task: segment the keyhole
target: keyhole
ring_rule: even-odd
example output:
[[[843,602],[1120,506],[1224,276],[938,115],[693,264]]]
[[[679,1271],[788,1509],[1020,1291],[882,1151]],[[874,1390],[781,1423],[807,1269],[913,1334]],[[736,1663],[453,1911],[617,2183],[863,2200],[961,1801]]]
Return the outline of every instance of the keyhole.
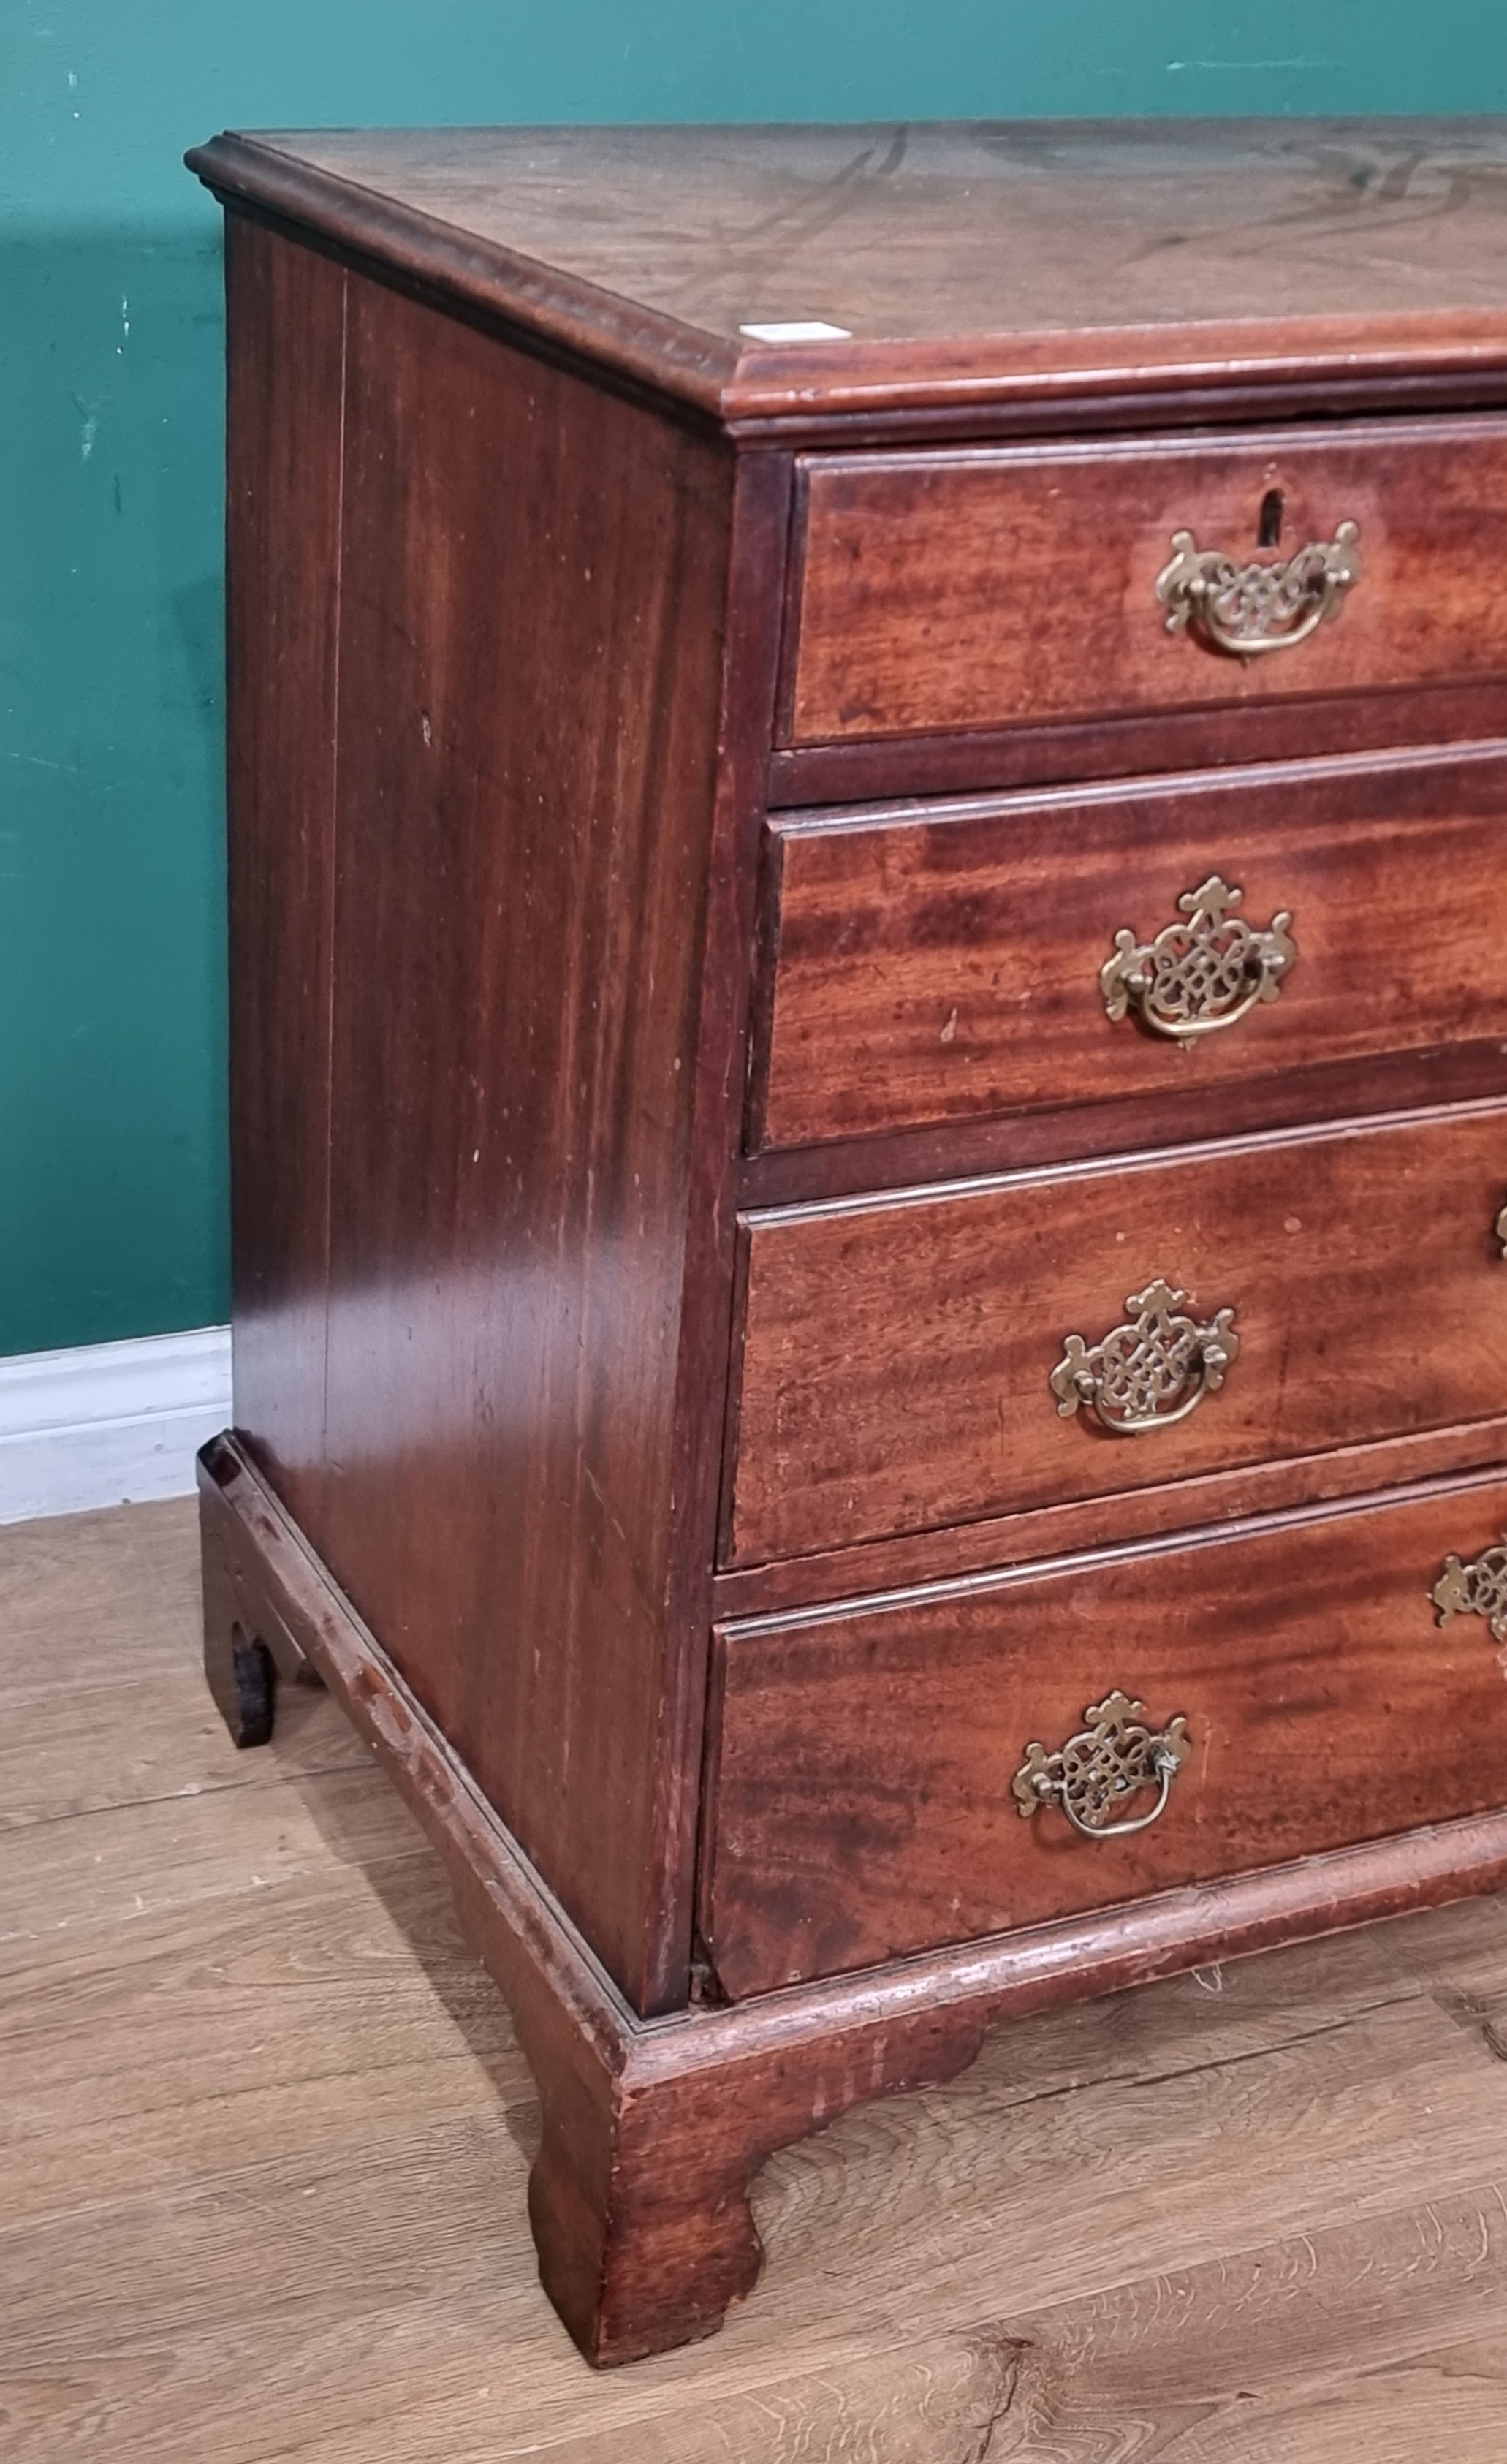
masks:
[[[1257,546],[1264,549],[1278,547],[1280,542],[1284,507],[1283,493],[1278,487],[1267,491],[1261,502],[1257,532]]]

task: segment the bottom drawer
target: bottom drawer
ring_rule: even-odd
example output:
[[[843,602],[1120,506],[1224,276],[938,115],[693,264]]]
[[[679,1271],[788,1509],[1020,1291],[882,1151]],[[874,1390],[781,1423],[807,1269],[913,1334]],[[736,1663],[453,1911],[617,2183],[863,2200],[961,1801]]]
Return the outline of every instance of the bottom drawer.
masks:
[[[1310,1512],[835,1607],[731,1623],[716,1634],[713,1767],[701,1924],[722,1988],[733,1997],[1392,1834],[1507,1801],[1507,1474],[1420,1487],[1339,1511]]]

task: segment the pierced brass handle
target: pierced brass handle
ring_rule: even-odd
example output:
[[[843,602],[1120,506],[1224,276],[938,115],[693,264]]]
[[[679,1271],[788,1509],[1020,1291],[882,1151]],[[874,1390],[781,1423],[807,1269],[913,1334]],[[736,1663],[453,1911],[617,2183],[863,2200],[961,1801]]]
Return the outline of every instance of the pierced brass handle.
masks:
[[[1116,932],[1113,955],[1101,969],[1100,983],[1107,1018],[1117,1023],[1133,1004],[1143,1023],[1151,1031],[1183,1042],[1234,1025],[1256,1005],[1277,999],[1283,977],[1299,954],[1290,935],[1291,911],[1278,912],[1267,928],[1254,928],[1234,913],[1244,894],[1214,874],[1177,899],[1183,920],[1166,925],[1149,943],[1141,944],[1127,927]]]
[[[1011,1783],[1021,1817],[1030,1818],[1045,1805],[1056,1803],[1081,1837],[1097,1839],[1123,1837],[1149,1827],[1165,1812],[1172,1782],[1191,1748],[1185,1716],[1176,1714],[1162,1730],[1153,1731],[1145,1725],[1145,1705],[1115,1689],[1100,1704],[1085,1708],[1087,1727],[1050,1754],[1037,1740],[1026,1747],[1025,1760]],[[1119,1821],[1109,1818],[1125,1799],[1154,1785],[1157,1800],[1148,1813]]]
[[[1239,564],[1221,551],[1198,550],[1192,533],[1179,530],[1171,538],[1172,556],[1155,583],[1157,600],[1167,610],[1166,630],[1197,632],[1211,649],[1244,659],[1297,647],[1340,613],[1344,596],[1362,578],[1358,526],[1348,519],[1339,524],[1332,543],[1309,543],[1282,562]]]
[[[1440,1627],[1449,1624],[1456,1613],[1475,1614],[1488,1621],[1491,1634],[1498,1643],[1507,1643],[1507,1538],[1502,1545],[1490,1548],[1474,1560],[1464,1564],[1456,1554],[1449,1554],[1430,1595]]]
[[[1170,1426],[1187,1418],[1209,1393],[1217,1391],[1239,1348],[1232,1308],[1221,1309],[1212,1320],[1201,1323],[1182,1310],[1188,1295],[1158,1278],[1142,1292],[1126,1297],[1128,1320],[1090,1346],[1078,1334],[1070,1334],[1049,1380],[1061,1418],[1070,1418],[1087,1404],[1103,1428],[1115,1435],[1132,1435]]]

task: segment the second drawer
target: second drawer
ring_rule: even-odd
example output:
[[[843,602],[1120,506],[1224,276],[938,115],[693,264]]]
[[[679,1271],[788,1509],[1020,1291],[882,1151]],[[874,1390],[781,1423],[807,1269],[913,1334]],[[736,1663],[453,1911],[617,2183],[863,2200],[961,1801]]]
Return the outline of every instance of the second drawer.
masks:
[[[1507,1196],[1507,1103],[1322,1130],[754,1215],[745,1220],[742,1365],[724,1563],[746,1565],[1490,1418],[1507,1396],[1507,1263],[1496,1221]]]
[[[1496,745],[1451,753],[1413,753],[937,804],[789,817],[771,825],[771,953],[750,1120],[751,1147],[786,1148],[1097,1101],[1172,1096],[1211,1111],[1220,1089],[1252,1079],[1507,1035],[1507,872],[1500,859],[1507,753]]]

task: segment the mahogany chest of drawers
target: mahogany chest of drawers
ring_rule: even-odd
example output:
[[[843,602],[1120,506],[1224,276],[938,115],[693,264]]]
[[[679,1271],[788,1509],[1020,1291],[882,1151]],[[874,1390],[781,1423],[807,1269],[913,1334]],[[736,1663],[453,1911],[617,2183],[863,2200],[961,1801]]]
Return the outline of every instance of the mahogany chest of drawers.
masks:
[[[208,1674],[238,1737],[266,1737],[276,1672],[330,1683],[429,1827],[537,2076],[544,2122],[531,2201],[545,2286],[592,2360],[620,2361],[709,2330],[758,2272],[746,2189],[763,2156],[862,2099],[952,2074],[995,2017],[1507,1881],[1507,132],[1470,124],[448,132],[216,139],[189,160],[227,205],[235,1427],[202,1462]]]

